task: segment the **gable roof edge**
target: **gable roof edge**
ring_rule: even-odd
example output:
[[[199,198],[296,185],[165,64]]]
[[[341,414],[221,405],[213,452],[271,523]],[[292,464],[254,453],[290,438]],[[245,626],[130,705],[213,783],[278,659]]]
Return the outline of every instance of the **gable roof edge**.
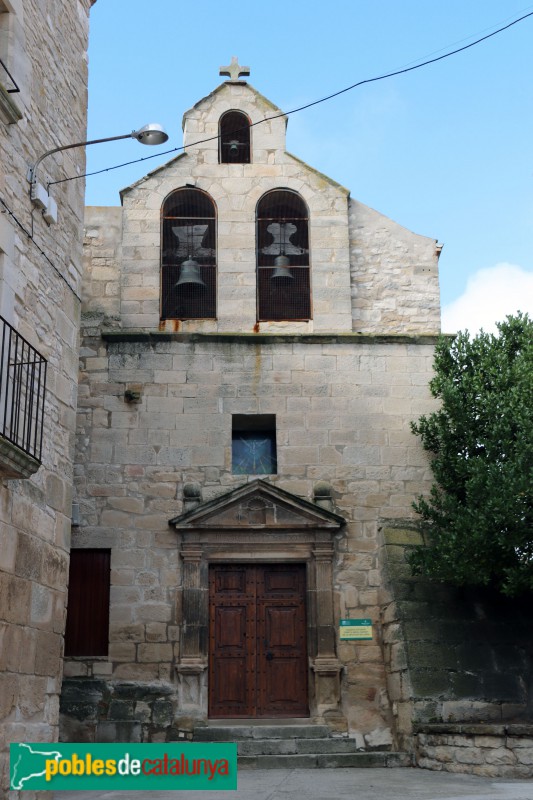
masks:
[[[169,520],[169,525],[179,529],[187,524],[194,523],[196,518],[210,515],[218,508],[222,508],[249,495],[253,494],[259,490],[279,501],[288,503],[301,509],[303,513],[312,513],[318,519],[322,518],[325,523],[333,524],[339,528],[347,523],[345,518],[314,503],[274,484],[269,483],[261,479],[257,479],[241,485],[210,500],[201,503],[192,509],[176,516]]]
[[[223,88],[232,83],[231,81],[224,81],[207,95],[199,100],[190,108],[184,112],[182,119],[182,129],[184,129],[186,117],[197,108],[220,92]],[[279,116],[283,116],[287,120],[285,113],[248,82],[242,81],[241,83],[250,88],[252,92],[274,111],[279,113]]]
[[[161,171],[165,169],[188,154],[184,151],[163,164],[158,166],[133,183],[125,187],[118,192],[122,200],[123,195],[140,186],[144,182]]]
[[[285,150],[285,154],[298,163],[302,165],[317,176],[323,180],[324,180],[338,189],[342,192],[348,197],[350,196],[350,190],[345,187],[333,179],[310,165],[298,157],[289,152],[290,151]]]

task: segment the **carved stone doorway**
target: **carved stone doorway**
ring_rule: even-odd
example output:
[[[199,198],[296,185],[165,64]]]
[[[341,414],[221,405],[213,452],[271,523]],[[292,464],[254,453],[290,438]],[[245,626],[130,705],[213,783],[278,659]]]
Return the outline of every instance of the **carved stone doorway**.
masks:
[[[208,689],[210,718],[238,718],[243,717],[262,718],[308,716],[306,603],[305,564],[266,564],[212,564],[209,570],[209,602],[210,608]]]
[[[179,601],[181,623],[180,658],[177,665],[179,717],[175,723],[184,727],[207,721],[209,712],[209,686],[215,676],[210,668],[210,629],[209,574],[214,565],[244,565],[252,567],[281,564],[295,567],[305,573],[306,600],[304,609],[307,668],[307,706],[312,719],[338,723],[342,715],[340,707],[340,674],[342,666],[336,655],[336,624],[333,600],[333,564],[336,538],[344,524],[343,517],[261,480],[255,480],[210,501],[204,502],[169,522],[178,532],[178,544],[182,560],[182,578]]]

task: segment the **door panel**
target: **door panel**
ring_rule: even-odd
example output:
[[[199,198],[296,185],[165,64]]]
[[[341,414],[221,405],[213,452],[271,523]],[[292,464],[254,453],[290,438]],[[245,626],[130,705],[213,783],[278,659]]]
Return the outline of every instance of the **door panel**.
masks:
[[[265,606],[265,635],[269,648],[278,648],[294,646],[297,639],[297,632],[296,628],[297,622],[297,608],[285,608]]]
[[[221,565],[210,567],[210,641],[209,674],[209,716],[214,717],[306,716],[308,711],[305,600],[305,565]]]

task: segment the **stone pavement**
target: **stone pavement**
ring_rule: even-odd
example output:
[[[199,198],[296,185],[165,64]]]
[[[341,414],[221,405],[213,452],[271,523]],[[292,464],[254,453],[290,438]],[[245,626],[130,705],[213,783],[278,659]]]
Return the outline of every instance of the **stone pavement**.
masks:
[[[149,792],[63,791],[55,793],[54,800],[189,800],[288,800],[339,800],[346,798],[352,800],[533,800],[533,782],[529,781],[487,778],[410,768],[380,769],[330,769],[318,770],[292,769],[239,771],[239,787],[237,791],[156,791]]]

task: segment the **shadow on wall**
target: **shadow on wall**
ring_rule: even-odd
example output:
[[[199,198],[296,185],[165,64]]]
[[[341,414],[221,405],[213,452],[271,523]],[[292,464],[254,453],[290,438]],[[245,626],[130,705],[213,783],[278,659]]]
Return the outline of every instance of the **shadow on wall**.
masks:
[[[420,766],[479,774],[522,777],[533,777],[533,639],[531,632],[533,597],[509,598],[485,588],[457,588],[412,576],[406,557],[410,549],[423,542],[417,530],[389,526],[382,529],[383,555],[388,585],[388,600],[383,609],[383,636],[390,697],[395,714],[397,739],[399,747],[415,753]],[[457,765],[458,755],[470,755]],[[452,751],[462,746],[468,750]]]

